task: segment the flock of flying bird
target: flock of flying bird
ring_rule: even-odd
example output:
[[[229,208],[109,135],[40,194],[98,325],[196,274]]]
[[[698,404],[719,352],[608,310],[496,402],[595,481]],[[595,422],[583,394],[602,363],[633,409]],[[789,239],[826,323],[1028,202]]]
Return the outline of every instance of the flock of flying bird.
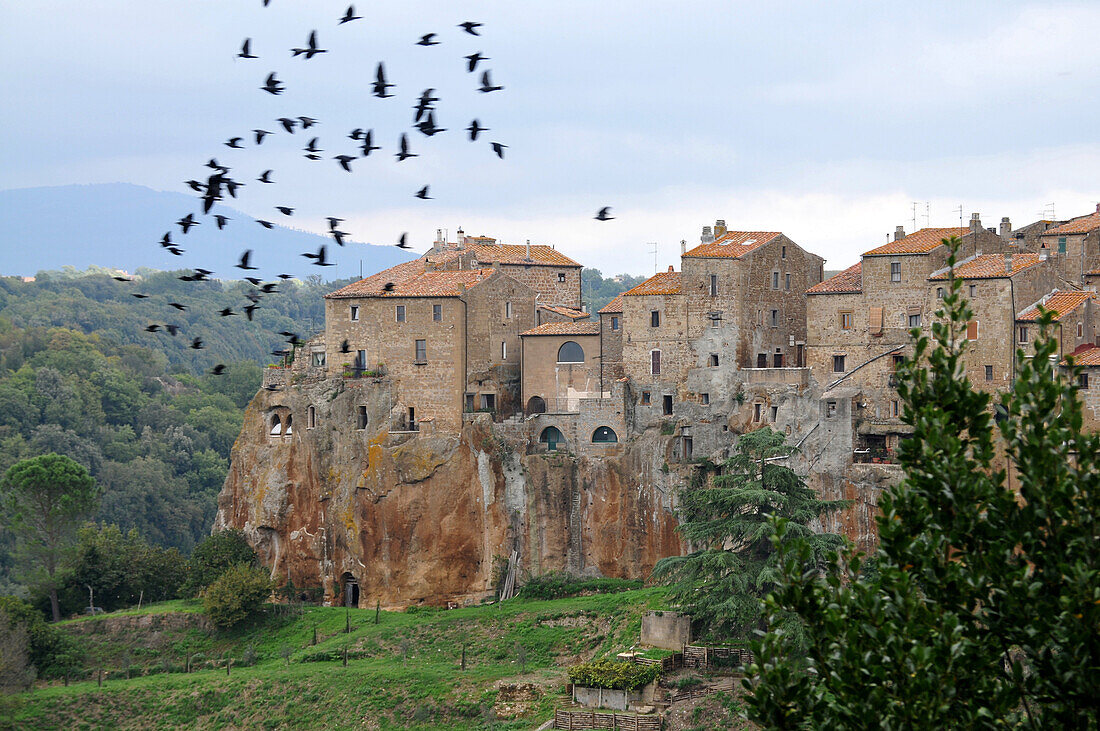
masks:
[[[235,198],[245,183],[232,177],[230,168],[212,158],[205,164],[211,171],[204,180],[190,179],[185,184],[200,196],[203,215],[209,215],[215,203],[228,197]],[[415,105],[412,127],[428,138],[448,130],[437,126],[434,105],[439,100],[433,87],[421,93]],[[357,146],[357,155],[339,154],[332,157],[345,172],[352,172],[352,163],[382,148],[376,145],[373,129],[356,128],[347,135]],[[256,277],[246,275],[243,279],[254,286],[246,294],[249,304],[240,309],[250,322],[263,296],[277,291],[278,282],[264,282]],[[392,98],[395,84],[388,82],[384,63],[379,61],[375,71],[371,94],[380,99]],[[320,122],[308,116],[280,117],[275,121],[284,132],[290,134],[311,129]],[[291,49],[292,57],[307,60],[330,51],[319,46],[317,30],[309,33],[305,46]],[[408,133],[402,132],[394,156],[398,162],[420,155],[411,149]],[[275,72],[270,72],[260,89],[272,95],[280,95],[287,89]],[[338,228],[344,219],[328,216],[329,234],[339,246],[343,246],[349,233]],[[173,231],[167,231],[159,242],[161,247],[177,257],[183,254],[181,242],[172,238]],[[285,357],[303,342],[295,332],[279,332],[291,347],[272,351],[272,355]],[[303,148],[305,159],[322,161],[320,138],[314,135]],[[301,254],[317,266],[332,266],[325,244],[316,251]],[[490,59],[479,51],[464,57],[466,73],[475,73],[482,62]],[[493,84],[490,70],[483,69],[478,93],[493,93],[505,87]],[[175,222],[182,236],[201,223],[192,212]],[[196,267],[191,273],[180,276],[180,280],[192,282],[209,281],[212,271]],[[466,128],[470,142],[476,142],[481,134],[489,130],[475,117]],[[174,337],[182,330],[175,324],[150,324],[144,330],[149,333],[165,332]],[[251,249],[243,252],[235,266],[245,272],[258,270],[252,263],[252,253]],[[252,39],[246,37],[236,58],[258,61],[253,51]],[[466,21],[458,25],[464,33],[480,37],[481,22]],[[351,4],[336,25],[340,26],[362,19]],[[259,147],[272,132],[258,128],[251,131],[251,140]],[[441,44],[434,32],[423,35],[414,45],[432,46]],[[245,136],[234,136],[223,144],[230,149],[244,149]],[[263,171],[255,180],[261,184],[275,184],[273,169]],[[217,230],[225,229],[231,218],[221,214],[212,214]],[[503,159],[507,145],[493,141],[489,145],[497,157]],[[425,185],[414,194],[417,199],[431,200],[429,185]],[[276,206],[275,210],[283,216],[291,217],[296,210],[289,206]],[[594,217],[600,221],[613,220],[605,206]],[[189,348],[199,350],[205,347],[200,337],[192,338]],[[256,218],[256,223],[268,230],[276,226],[272,221]],[[410,249],[405,232],[395,245],[402,249]],[[221,317],[239,315],[231,308],[225,308],[216,313]],[[211,375],[222,375],[226,369],[222,363],[210,370]],[[188,310],[185,304],[172,301],[169,306],[179,311]],[[293,274],[278,274],[280,280],[292,279]],[[346,340],[341,347],[342,352],[351,352]],[[133,292],[132,297],[142,299],[149,296]],[[114,277],[120,282],[134,281],[126,277]],[[263,0],[263,7],[269,6],[271,0]]]

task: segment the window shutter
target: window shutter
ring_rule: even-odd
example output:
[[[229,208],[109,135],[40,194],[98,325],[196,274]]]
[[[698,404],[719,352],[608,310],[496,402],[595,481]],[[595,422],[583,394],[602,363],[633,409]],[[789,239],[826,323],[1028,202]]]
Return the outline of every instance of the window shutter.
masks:
[[[978,321],[971,321],[967,323],[966,338],[968,340],[978,340]]]
[[[872,307],[869,311],[870,334],[875,335],[881,335],[883,328],[883,307]]]

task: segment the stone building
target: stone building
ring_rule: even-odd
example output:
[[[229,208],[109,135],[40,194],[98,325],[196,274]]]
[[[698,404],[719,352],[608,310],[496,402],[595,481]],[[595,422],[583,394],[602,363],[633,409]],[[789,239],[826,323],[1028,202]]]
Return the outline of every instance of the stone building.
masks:
[[[522,399],[527,414],[546,413],[576,413],[582,399],[605,397],[605,385],[601,379],[600,324],[592,322],[550,322],[538,326],[522,333]]]
[[[1040,235],[1041,244],[1053,255],[1059,255],[1057,274],[1064,280],[1076,286],[1080,286],[1086,283],[1085,274],[1100,269],[1100,203],[1095,212],[1072,219],[1059,226],[1047,230]]]
[[[1057,354],[1059,361],[1072,354],[1097,345],[1096,318],[1097,314],[1096,293],[1089,291],[1063,291],[1054,289],[1019,313],[1015,319],[1015,346],[1027,351],[1039,332],[1040,309],[1053,311],[1054,321],[1051,334],[1058,343]]]
[[[623,297],[621,293],[604,307],[598,311],[601,337],[601,367],[603,371],[603,377],[617,379],[623,377],[623,329],[622,325],[623,305]]]
[[[1083,414],[1083,430],[1091,432],[1100,431],[1100,344],[1084,345],[1062,360],[1061,364],[1066,371],[1073,367],[1079,367],[1080,371],[1077,377],[1078,395],[1084,405]]]

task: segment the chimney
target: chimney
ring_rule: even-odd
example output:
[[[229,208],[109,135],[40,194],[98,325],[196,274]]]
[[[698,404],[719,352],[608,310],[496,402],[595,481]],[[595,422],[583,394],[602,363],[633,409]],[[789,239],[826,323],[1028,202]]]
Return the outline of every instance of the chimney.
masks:
[[[899,225],[900,226],[896,226],[894,236],[894,241],[900,240],[904,238],[906,234],[905,233],[904,227]]]
[[[726,223],[724,219],[718,219],[715,224],[714,231],[714,235],[716,239],[720,238],[727,233]]]
[[[1012,226],[1009,217],[1002,217],[1000,224],[999,231],[1000,236],[1005,239],[1008,239],[1012,232]]]
[[[442,233],[442,229],[437,229],[437,235],[432,247],[433,251],[437,253],[443,250],[445,244]]]
[[[706,244],[713,243],[715,239],[710,226],[704,226],[702,229],[702,234],[700,240],[702,244]]]
[[[686,240],[682,239],[681,242],[681,254],[682,256],[686,254]]]
[[[1013,254],[1008,252],[1004,254],[1005,275],[1011,275],[1013,270]]]
[[[979,213],[976,212],[971,214],[971,220],[970,218],[969,228],[972,233],[981,232],[982,226]]]
[[[674,268],[673,265],[669,265],[668,270],[669,273],[673,273],[674,272]]]
[[[460,226],[456,232],[456,241],[460,244],[465,244],[465,236],[463,228]]]
[[[1048,259],[1049,255],[1049,250],[1045,242],[1041,246],[1039,254],[1040,261],[1044,261]]]
[[[526,241],[526,254],[525,256],[526,260],[530,261],[531,260],[530,249],[530,241],[528,238]]]

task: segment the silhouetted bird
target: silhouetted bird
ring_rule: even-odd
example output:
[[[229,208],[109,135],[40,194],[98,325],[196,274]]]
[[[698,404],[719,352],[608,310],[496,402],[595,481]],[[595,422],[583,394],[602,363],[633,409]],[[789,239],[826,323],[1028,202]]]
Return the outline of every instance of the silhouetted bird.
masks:
[[[340,351],[342,353],[349,353],[350,351],[349,341],[346,339],[341,342]]]
[[[288,280],[293,279],[293,275],[284,273],[277,275],[278,278],[284,280]]]
[[[175,337],[178,333],[181,328],[177,325],[172,324],[168,324],[164,327],[172,337]]]
[[[193,190],[197,192],[203,192],[205,189],[203,185],[200,181],[194,180],[189,180],[184,183]]]
[[[360,149],[362,150],[363,157],[368,157],[372,151],[377,150],[382,148],[372,145],[373,130],[367,130],[364,134],[363,141]]]
[[[137,293],[131,293],[131,296],[138,299],[142,299],[149,298],[149,295],[145,294]]]
[[[264,171],[261,176],[257,179],[259,182],[268,184],[275,183],[269,178],[273,171],[269,169]]]
[[[351,161],[355,160],[357,158],[355,156],[343,155],[339,155],[334,157],[334,159],[338,160],[340,165],[344,170],[348,172],[352,172],[350,165]]]
[[[224,317],[233,316],[237,314],[232,309],[227,307],[228,308],[224,308],[218,312],[219,316]]]
[[[284,206],[276,206],[276,209],[281,213],[286,216],[290,216],[294,214],[294,209],[290,207]]]
[[[299,116],[298,119],[301,123],[303,129],[307,129],[313,126],[319,122],[315,119],[311,118],[307,116]]]
[[[361,128],[355,128],[348,136],[349,138],[356,141],[361,140],[364,134],[364,130]]]
[[[473,119],[470,126],[466,128],[469,133],[469,137],[470,141],[476,141],[479,134],[483,131],[489,131],[489,128],[481,127],[479,124],[477,119]]]
[[[190,228],[200,223],[193,220],[193,214],[189,214],[175,223],[181,227],[183,234],[187,234]]]
[[[226,185],[227,189],[231,197],[236,197],[236,192],[238,188],[245,186],[245,183],[233,180],[227,180]]]
[[[417,45],[426,46],[439,45],[439,41],[435,41],[431,40],[436,36],[436,33],[428,33],[421,37],[421,39],[415,44]]]
[[[189,308],[181,303],[173,302],[169,302],[169,306],[174,308],[180,311],[185,311]]]
[[[503,89],[503,86],[496,85],[492,85],[490,78],[490,71],[487,70],[483,72],[481,79],[481,85],[478,90],[479,92],[486,93]]]
[[[235,266],[243,270],[256,270],[257,268],[250,265],[250,261],[252,250],[246,250],[241,256],[239,263]]]
[[[471,73],[474,72],[479,62],[483,60],[492,60],[488,57],[482,56],[479,51],[475,53],[464,57],[468,60],[467,71]]]
[[[501,160],[504,158],[503,150],[508,146],[501,143],[496,142],[492,142],[491,146],[493,150]]]
[[[268,76],[263,87],[259,87],[263,90],[273,95],[279,95],[286,89],[276,77],[276,73],[272,72]]]
[[[332,230],[331,234],[338,245],[342,247],[345,245],[345,237],[349,235],[347,232],[336,230]]]
[[[418,156],[417,154],[409,152],[408,142],[406,134],[402,132],[399,143],[399,152],[394,154],[399,162],[403,161],[408,158]]]
[[[295,131],[295,127],[299,121],[289,118],[280,118],[277,120],[287,132],[293,134]]]
[[[595,217],[596,220],[603,221],[613,220],[615,218],[608,215],[611,207],[602,207],[597,213]]]
[[[317,147],[318,142],[319,138],[314,136],[309,142],[307,146],[303,148],[306,152],[313,153],[318,153],[324,151]]]
[[[318,161],[322,159],[320,155],[313,153],[308,153],[303,156],[306,158],[313,161]]]
[[[224,364],[217,364],[210,370],[210,375],[219,376],[224,374],[226,367]],[[265,6],[267,1],[265,0]]]
[[[319,48],[317,44],[317,33],[315,29],[310,34],[308,39],[306,48],[298,48],[292,49],[293,56],[304,55],[307,60],[311,59],[315,55],[328,52],[327,50]]]
[[[444,128],[437,127],[435,124],[434,111],[428,113],[427,118],[416,126],[421,132],[421,133],[430,137],[447,130]]]
[[[472,22],[468,21],[460,24],[457,27],[463,28],[466,32],[472,35],[479,36],[481,35],[475,30],[483,24],[479,22]]]
[[[160,325],[156,324],[152,324],[144,328],[145,331],[151,333],[158,331],[160,329]]]
[[[274,392],[280,389],[280,386],[277,384],[267,384],[262,387],[266,390]]]
[[[344,219],[339,218],[330,216],[327,219],[329,226],[330,231],[336,231],[338,224],[344,222]]]
[[[265,220],[257,219],[257,223],[264,227],[266,229],[273,229],[274,224]]]
[[[217,162],[216,158],[212,158],[204,165],[212,169],[218,170],[224,173],[228,173],[229,168],[221,165]]]
[[[277,283],[265,283],[261,288],[261,292],[268,294],[272,293],[277,292]],[[285,275],[285,276],[289,278],[289,275]]]
[[[189,347],[192,349],[198,350],[203,349],[204,346],[201,338],[196,337],[192,341]]]
[[[131,278],[119,276],[113,276],[112,278],[117,281],[122,282],[130,282],[135,281]]]
[[[416,112],[414,123],[420,121],[426,112],[434,108],[432,105],[434,102],[439,100],[438,97],[431,96],[435,89],[430,88],[423,91],[414,109]]]
[[[383,285],[382,290],[385,292],[393,292],[395,289],[395,284],[392,282],[388,282]]]
[[[255,286],[260,286],[262,279],[255,277],[244,277],[244,280],[247,281]]]
[[[170,253],[177,256],[182,256],[183,250],[175,246],[171,246],[166,248]]]
[[[263,141],[266,136],[271,134],[270,132],[265,130],[259,129],[252,130],[254,134],[255,144],[258,145],[262,144]]]
[[[313,264],[319,266],[332,266],[332,263],[327,261],[327,246],[321,245],[316,254],[307,253],[303,253],[302,256],[311,259]]]
[[[161,246],[166,248],[171,246],[171,236],[170,232],[166,232],[166,233],[160,242]]]
[[[399,238],[399,240],[396,246],[402,249],[407,249],[411,248],[407,241],[407,232],[403,232]]]
[[[252,304],[245,307],[244,310],[248,321],[252,321],[254,311],[260,306],[257,304]]]
[[[258,57],[251,54],[251,38],[246,38],[243,43],[241,51],[237,55],[237,57],[245,59],[255,59]]]
[[[386,93],[386,90],[394,86],[386,81],[384,65],[382,62],[379,62],[376,71],[376,79],[373,85],[373,89],[372,94],[379,98],[389,98],[394,95]]]
[[[414,196],[423,200],[431,200],[430,196],[428,195],[429,189],[429,185],[424,185]]]
[[[344,15],[340,20],[338,24],[342,24],[350,22],[356,20],[361,19],[361,16],[354,15],[354,6],[350,4]]]
[[[242,149],[243,147],[240,143],[243,138],[239,137],[234,137],[223,143],[228,147],[234,149]]]
[[[215,214],[214,218],[216,222],[217,228],[220,230],[224,229],[225,225],[227,221],[231,220],[230,218],[224,215],[219,214]]]

